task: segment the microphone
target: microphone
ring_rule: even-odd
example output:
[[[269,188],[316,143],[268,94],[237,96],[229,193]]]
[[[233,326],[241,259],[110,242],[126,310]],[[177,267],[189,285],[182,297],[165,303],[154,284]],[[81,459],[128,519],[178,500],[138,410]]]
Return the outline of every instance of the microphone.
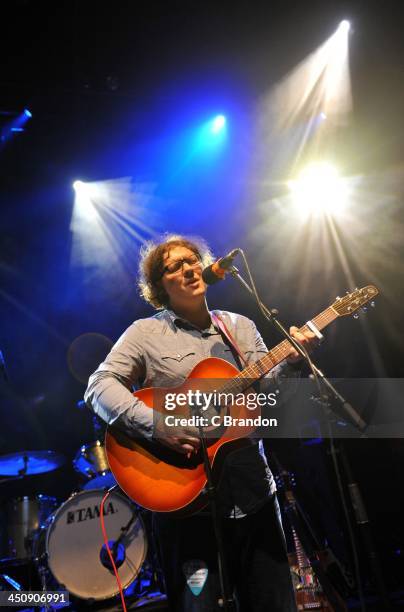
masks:
[[[225,256],[219,259],[212,264],[206,267],[202,272],[202,278],[204,282],[208,285],[212,285],[219,281],[224,279],[225,275],[229,270],[232,266],[233,261],[240,251],[240,249],[236,248],[231,251]]]
[[[117,540],[109,540],[108,544],[112,557],[117,568],[119,568],[124,562],[126,558],[126,549],[124,545]],[[99,556],[101,564],[108,569],[112,571],[113,566],[106,547],[105,542],[100,550],[100,554]]]

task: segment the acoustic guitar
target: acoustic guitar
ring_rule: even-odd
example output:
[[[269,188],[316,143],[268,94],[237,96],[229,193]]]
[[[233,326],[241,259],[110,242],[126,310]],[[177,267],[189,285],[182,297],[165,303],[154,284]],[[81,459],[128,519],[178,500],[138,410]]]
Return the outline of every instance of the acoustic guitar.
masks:
[[[191,514],[203,508],[209,502],[205,487],[207,481],[201,452],[187,456],[174,451],[156,441],[150,441],[140,437],[130,437],[112,426],[108,428],[106,435],[106,449],[109,465],[121,489],[134,501],[141,506],[152,511],[176,513],[180,515]],[[230,363],[220,358],[210,357],[199,362],[180,386],[172,388],[145,388],[137,391],[133,394],[151,409],[162,415],[165,411],[163,399],[168,393],[183,394],[200,386],[206,394],[207,385],[212,385],[212,381],[220,381],[220,392],[237,393],[251,391],[252,382],[259,380],[289,355],[291,346],[287,340],[283,340],[260,359],[240,371]],[[248,443],[247,437],[254,432],[256,426],[221,426],[217,427],[215,438],[207,437],[208,454],[215,482],[219,481],[222,465],[228,453]],[[369,285],[339,298],[311,321],[319,331],[339,317],[350,315],[375,298],[379,291],[375,286]],[[243,418],[251,420],[251,412],[245,404],[237,406],[223,406],[219,416],[232,414],[239,423]],[[186,417],[190,415],[186,407],[182,407],[178,412]],[[301,330],[308,331],[307,323]]]

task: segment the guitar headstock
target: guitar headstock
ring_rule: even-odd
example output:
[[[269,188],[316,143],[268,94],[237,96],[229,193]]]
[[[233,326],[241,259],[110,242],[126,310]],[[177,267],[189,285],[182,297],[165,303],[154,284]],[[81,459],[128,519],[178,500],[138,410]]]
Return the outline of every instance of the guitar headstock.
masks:
[[[341,298],[337,298],[335,302],[332,304],[332,308],[336,311],[339,316],[351,315],[366,304],[374,299],[379,293],[378,289],[373,285],[369,285],[360,289],[357,289]]]

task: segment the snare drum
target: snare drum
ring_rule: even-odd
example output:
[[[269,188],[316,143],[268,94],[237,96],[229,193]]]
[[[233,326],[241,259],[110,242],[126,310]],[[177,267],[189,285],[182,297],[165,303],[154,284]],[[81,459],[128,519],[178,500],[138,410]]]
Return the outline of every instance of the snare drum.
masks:
[[[2,508],[2,525],[0,543],[0,558],[1,562],[12,563],[25,563],[32,558],[32,549],[33,537],[36,531],[45,525],[46,519],[55,511],[58,506],[56,498],[42,495],[38,495],[33,497],[26,496],[18,498],[12,499],[4,504]]]
[[[46,548],[36,552],[41,564],[40,571],[44,571],[43,560],[45,556],[47,566],[58,585],[62,585],[73,595],[82,599],[103,600],[111,598],[119,592],[113,570],[109,569],[100,522],[100,505],[104,494],[104,490],[90,490],[76,493],[61,506],[50,520],[46,532],[38,541],[39,549]],[[143,564],[147,551],[147,542],[144,524],[137,510],[129,500],[118,493],[111,492],[104,507],[104,521],[109,542],[116,542],[122,531],[129,525],[128,530],[117,547],[117,565],[123,588],[127,587],[137,576]]]

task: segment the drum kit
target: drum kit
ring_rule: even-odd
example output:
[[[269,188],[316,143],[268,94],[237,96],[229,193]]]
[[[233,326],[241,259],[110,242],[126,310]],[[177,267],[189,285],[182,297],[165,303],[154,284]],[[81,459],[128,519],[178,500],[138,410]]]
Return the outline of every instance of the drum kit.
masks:
[[[80,448],[73,461],[73,466],[78,475],[80,482],[78,489],[67,500],[60,504],[56,498],[43,495],[25,496],[7,500],[0,507],[0,590],[32,590],[31,586],[21,585],[11,577],[15,568],[28,565],[34,568],[38,590],[50,591],[67,590],[74,601],[79,602],[73,609],[92,608],[103,609],[102,602],[110,605],[119,591],[102,535],[100,523],[100,506],[106,490],[117,484],[109,468],[103,443],[98,440]],[[128,595],[138,603],[142,601],[153,604],[153,609],[163,609],[165,598],[161,593],[161,581],[156,559],[155,548],[152,544],[150,514],[138,507],[122,493],[113,490],[106,501],[103,514],[105,526],[122,585]],[[66,463],[65,456],[51,451],[29,451],[0,456],[0,478],[0,484],[55,470]]]

